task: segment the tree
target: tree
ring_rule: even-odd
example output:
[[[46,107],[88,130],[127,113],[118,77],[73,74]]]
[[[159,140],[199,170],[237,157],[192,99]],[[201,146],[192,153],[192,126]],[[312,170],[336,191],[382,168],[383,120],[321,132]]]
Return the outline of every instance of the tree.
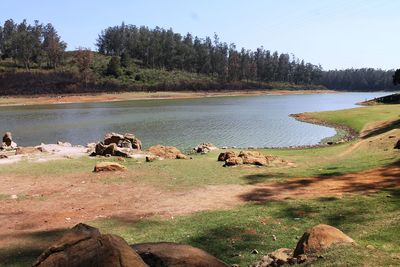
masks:
[[[113,56],[110,60],[107,66],[106,73],[106,75],[110,75],[116,77],[116,78],[120,76],[122,72],[121,69],[120,58],[117,56]]]
[[[92,72],[91,67],[93,63],[93,55],[92,51],[88,48],[79,47],[77,51],[75,52],[74,57],[74,62],[78,68],[81,78],[84,82],[86,88]]]
[[[400,84],[400,69],[397,69],[394,74],[393,77],[393,84],[396,85]]]
[[[64,53],[66,48],[66,43],[62,41],[61,41],[60,37],[54,27],[49,23],[44,27],[43,32],[44,39],[43,42],[42,47],[46,55],[47,61],[48,66],[53,68],[56,69],[61,62]]]

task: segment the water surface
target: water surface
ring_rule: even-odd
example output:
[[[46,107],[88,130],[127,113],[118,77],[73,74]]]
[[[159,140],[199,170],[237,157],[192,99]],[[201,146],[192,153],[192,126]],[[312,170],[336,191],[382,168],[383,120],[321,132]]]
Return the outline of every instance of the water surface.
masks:
[[[0,132],[11,131],[17,144],[25,146],[36,145],[42,143],[54,143],[59,140],[84,145],[89,142],[100,141],[106,132],[133,132],[141,139],[145,147],[160,143],[186,149],[202,142],[212,142],[218,146],[259,147],[276,147],[300,145],[311,145],[319,143],[323,138],[335,135],[335,130],[331,128],[300,122],[288,116],[294,113],[341,109],[355,107],[355,103],[361,101],[384,95],[388,93],[338,93],[336,94],[317,94],[274,96],[224,97],[193,99],[167,100],[142,100],[119,102],[70,104],[6,107],[0,107]]]

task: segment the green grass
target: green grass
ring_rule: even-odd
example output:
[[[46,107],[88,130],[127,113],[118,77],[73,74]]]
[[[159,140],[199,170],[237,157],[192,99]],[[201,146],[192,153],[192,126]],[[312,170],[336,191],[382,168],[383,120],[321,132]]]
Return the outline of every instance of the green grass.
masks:
[[[361,132],[361,130],[369,124],[379,122],[381,121],[396,120],[400,119],[400,105],[380,105],[376,106],[372,106],[360,108],[347,109],[343,110],[333,111],[320,112],[304,113],[313,118],[331,123],[342,125],[345,125],[353,129],[357,132]]]
[[[400,241],[398,237],[400,230],[400,190],[389,190],[378,194],[363,196],[345,197],[341,199],[335,198],[323,198],[316,200],[293,200],[282,202],[273,202],[260,205],[246,205],[234,210],[226,211],[203,212],[194,215],[165,220],[148,220],[137,223],[132,223],[121,218],[116,218],[92,222],[104,232],[117,234],[123,237],[130,243],[157,241],[169,241],[188,244],[199,247],[215,255],[230,264],[240,264],[240,266],[247,266],[256,260],[262,256],[250,254],[253,249],[257,249],[262,255],[282,247],[294,248],[299,238],[306,229],[320,223],[325,223],[340,228],[357,242],[357,247],[336,248],[326,253],[326,259],[315,266],[329,266],[329,263],[336,263],[336,266],[362,266],[366,264],[370,264],[383,266],[400,264],[400,260],[394,260],[391,254],[400,251]],[[365,251],[367,245],[375,246],[376,252]],[[339,253],[345,255],[339,259],[334,257]],[[277,240],[273,242],[272,235],[276,235]]]

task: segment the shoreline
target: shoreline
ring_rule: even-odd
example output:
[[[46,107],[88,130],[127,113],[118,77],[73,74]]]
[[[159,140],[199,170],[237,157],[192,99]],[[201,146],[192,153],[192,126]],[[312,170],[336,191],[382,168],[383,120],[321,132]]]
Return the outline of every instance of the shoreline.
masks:
[[[17,96],[0,96],[0,107],[17,106],[45,105],[54,104],[96,103],[100,103],[143,100],[161,100],[192,99],[212,97],[226,97],[249,96],[276,95],[292,95],[315,94],[326,94],[337,93],[337,91],[329,90],[246,90],[236,91],[223,90],[219,91],[175,91],[167,92],[163,91],[155,92],[134,92],[112,93],[93,93],[77,94],[55,95],[39,95]]]
[[[317,119],[312,117],[307,114],[307,112],[303,112],[305,113],[292,114],[288,115],[301,122],[303,122],[333,128],[335,129],[336,133],[334,136],[325,138],[320,141],[321,142],[325,140],[328,140],[328,142],[324,143],[320,143],[316,145],[311,146],[309,147],[314,147],[329,146],[337,144],[344,143],[358,139],[360,135],[356,131],[349,127],[341,124],[330,123],[326,121]],[[340,136],[342,141],[334,141],[330,144],[329,145],[329,140],[333,140],[334,140]],[[341,135],[340,132],[344,133],[344,135]]]

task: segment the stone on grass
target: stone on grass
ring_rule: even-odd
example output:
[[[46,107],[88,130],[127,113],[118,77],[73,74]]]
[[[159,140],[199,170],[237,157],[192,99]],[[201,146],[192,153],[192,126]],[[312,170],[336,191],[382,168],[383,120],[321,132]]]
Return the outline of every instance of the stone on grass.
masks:
[[[159,243],[151,243],[135,244],[130,246],[142,257],[143,261],[151,267],[162,267],[166,266],[171,267],[182,267],[186,266],[201,267],[225,267],[229,266],[215,257],[200,249],[191,246],[167,242],[161,242]]]
[[[7,146],[11,146],[12,142],[13,142],[12,137],[12,133],[10,132],[6,132],[3,137],[2,140],[3,143]]]
[[[99,172],[116,171],[125,171],[127,170],[126,167],[118,163],[112,162],[100,162],[96,164],[94,168],[94,172]]]
[[[243,160],[243,164],[248,164],[262,166],[266,166],[268,165],[268,161],[265,155],[261,154],[260,152],[254,151],[241,151],[239,154],[239,158],[240,156]]]
[[[219,148],[214,145],[210,143],[203,143],[201,144],[200,144],[193,148],[194,151],[198,153],[207,153],[211,151],[216,150]]]
[[[226,160],[224,166],[235,166],[243,164],[243,162],[242,158],[235,156],[233,157],[231,157]]]
[[[178,149],[176,147],[170,146],[156,145],[149,148],[148,151],[152,154],[159,157],[169,159],[180,159],[185,158],[183,153]]]
[[[225,161],[229,158],[231,157],[235,157],[236,155],[234,151],[228,151],[220,153],[218,157],[218,161]]]
[[[41,153],[43,150],[39,147],[17,147],[15,153],[16,155],[33,154]]]
[[[82,267],[107,267],[111,266],[120,267],[145,267],[147,266],[136,252],[129,247],[125,240],[118,236],[112,235],[102,235],[97,229],[84,224],[78,224],[70,230],[41,254],[32,266],[35,267],[51,267],[55,266]]]
[[[354,240],[335,227],[323,224],[318,225],[313,227],[305,232],[298,242],[294,252],[294,256],[296,257],[301,254],[310,254],[320,252],[328,248],[334,244],[349,244],[354,243]]]

